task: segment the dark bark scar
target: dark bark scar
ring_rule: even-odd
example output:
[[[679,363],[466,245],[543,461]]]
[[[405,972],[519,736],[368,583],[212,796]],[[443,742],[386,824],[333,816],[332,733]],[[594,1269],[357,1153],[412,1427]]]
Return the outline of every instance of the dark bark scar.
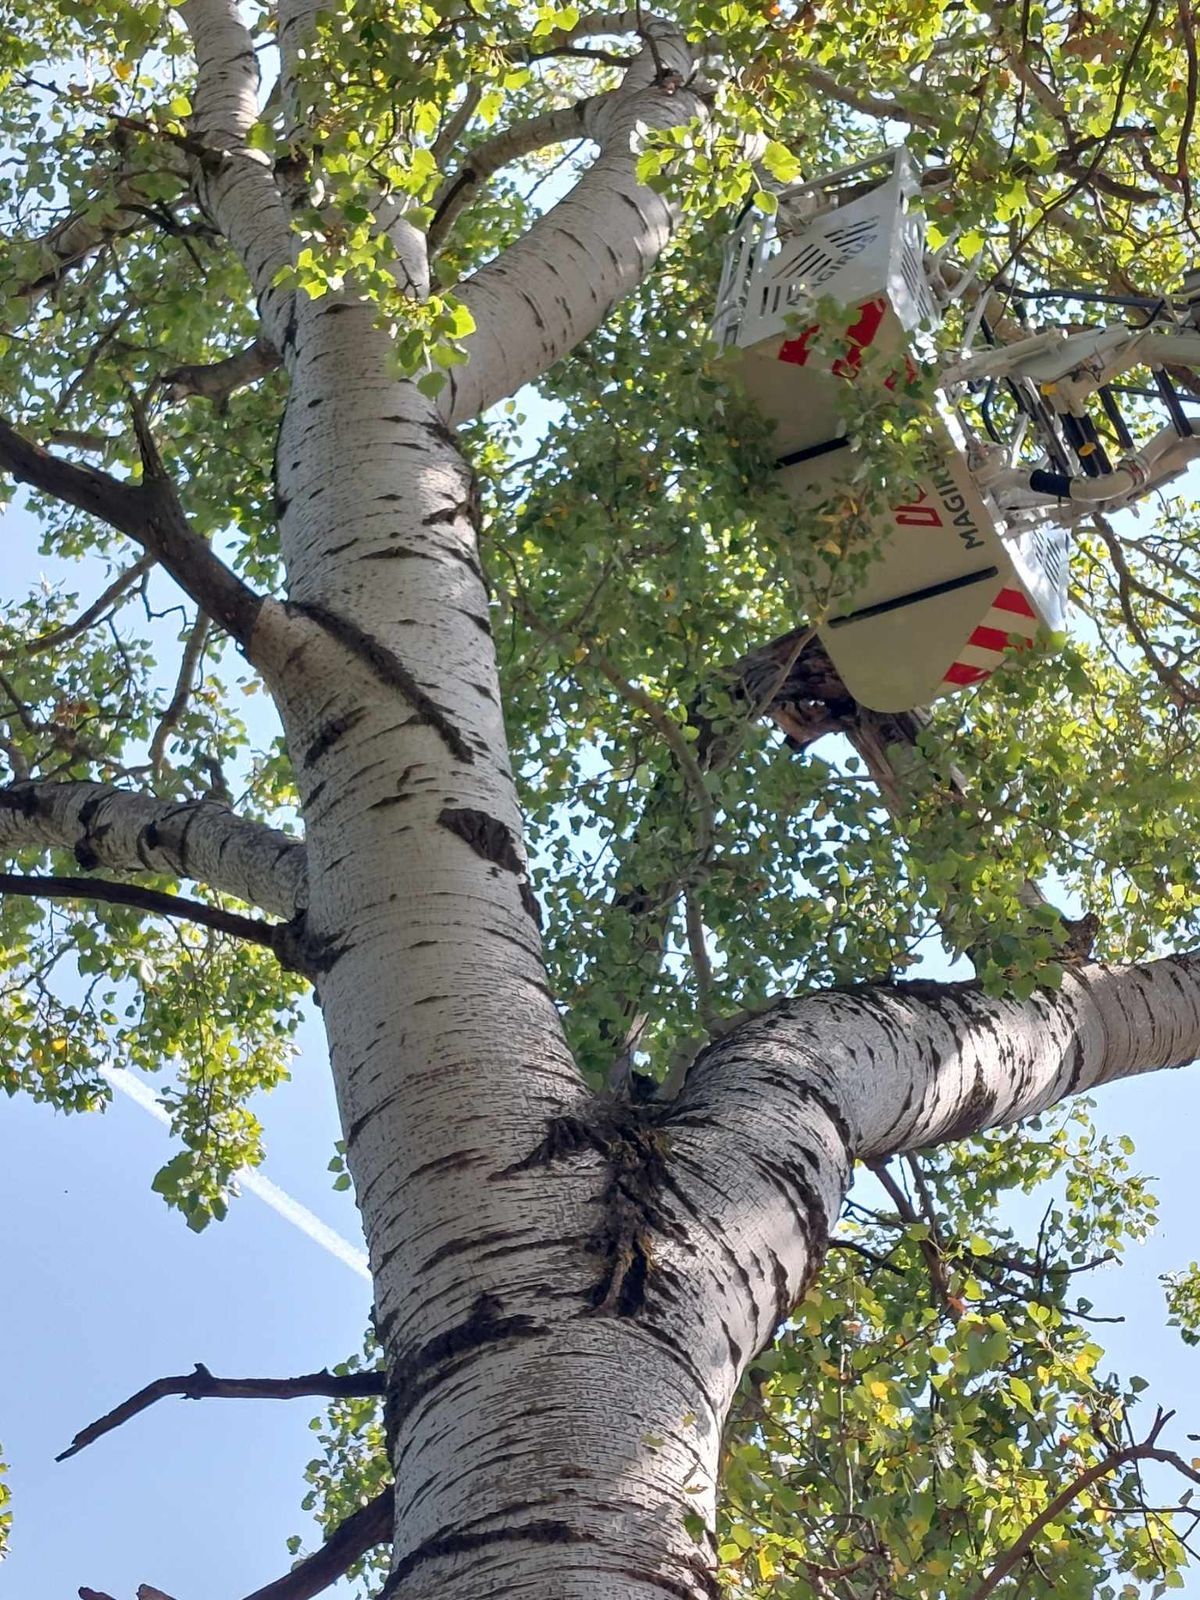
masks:
[[[516,838],[502,821],[476,809],[446,807],[439,814],[438,823],[463,839],[478,856],[496,866],[517,876],[522,904],[537,926],[541,926],[540,909],[529,883],[525,864],[518,850]]]
[[[365,716],[365,710],[360,707],[351,710],[342,715],[332,718],[322,726],[302,756],[302,765],[306,768],[310,767],[338,743],[340,739],[356,725]]]
[[[472,764],[476,756],[444,710],[430,697],[395,653],[353,622],[320,605],[290,602],[287,609],[308,618],[365,665],[379,681],[400,691],[417,713],[420,720],[434,728],[452,755],[465,764]]]
[[[598,1198],[602,1218],[587,1240],[587,1250],[601,1262],[601,1271],[589,1293],[589,1314],[634,1318],[645,1308],[648,1288],[654,1276],[654,1237],[686,1241],[686,1230],[667,1209],[662,1198],[669,1191],[666,1134],[657,1124],[656,1109],[603,1099],[595,1102],[589,1115],[553,1118],[542,1141],[526,1158],[496,1176],[501,1177],[562,1161],[587,1150],[602,1156],[607,1176]]]
[[[398,1360],[389,1372],[387,1391],[387,1409],[389,1429],[393,1434],[402,1418],[464,1358],[488,1345],[537,1336],[545,1330],[533,1318],[522,1313],[505,1314],[502,1302],[496,1295],[485,1292],[478,1296],[470,1313],[463,1322],[449,1328]],[[380,1329],[385,1338],[388,1329]]]

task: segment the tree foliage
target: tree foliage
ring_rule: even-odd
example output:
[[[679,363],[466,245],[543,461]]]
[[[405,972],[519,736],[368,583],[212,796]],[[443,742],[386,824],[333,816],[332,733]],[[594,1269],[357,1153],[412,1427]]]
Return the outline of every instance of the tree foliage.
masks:
[[[1096,952],[1114,960],[1200,943],[1200,797],[1192,775],[1200,641],[1197,505],[1188,494],[1076,543],[1072,637],[936,708],[922,735],[904,816],[889,818],[861,760],[839,739],[793,754],[733,690],[732,664],[810,618],[823,556],[843,557],[845,528],[801,522],[770,484],[768,435],[707,335],[724,235],[744,204],[770,210],[776,184],[857,158],[902,132],[924,172],[930,244],[984,281],[1154,296],[1172,291],[1192,257],[1197,55],[1189,0],[1015,5],[978,0],[827,0],[758,4],[682,0],[668,9],[699,52],[707,119],[645,132],[639,172],[678,209],[676,236],[644,282],[537,385],[463,430],[482,498],[482,549],[551,977],[580,1065],[600,1087],[636,1015],[638,1070],[661,1080],[707,1036],[781,992],[904,975],[933,955],[966,955],[992,990],[1028,993],[1062,973],[1059,917],[1023,893],[1028,880],[1096,922]],[[862,1179],[825,1272],[746,1380],[727,1439],[721,1573],[731,1595],[968,1597],[1064,1484],[1132,1440],[1140,1382],[1109,1375],[1079,1275],[1145,1235],[1154,1204],[1128,1158],[1077,1109]],[[214,400],[194,370],[238,355],[260,334],[253,296],[234,254],[195,199],[196,169],[217,158],[189,133],[195,67],[177,13],[147,0],[32,0],[0,30],[0,388],[8,421],[46,447],[134,482],[147,471],[143,416],[194,528],[256,587],[283,594],[271,463],[285,386],[272,367]],[[392,332],[396,369],[438,394],[471,357],[464,279],[522,233],[592,156],[564,121],[539,145],[522,128],[616,86],[636,46],[637,19],[593,33],[575,6],[330,0],[290,97],[269,94],[249,142],[297,192],[294,258],[275,281],[315,298],[354,285]],[[0,625],[0,756],[7,779],[135,783],[170,801],[212,796],[277,827],[297,822],[295,774],[257,676],[167,577],[109,525],[45,493],[28,499],[54,580],[11,596]],[[224,1214],[238,1169],[262,1160],[262,1131],[247,1102],[285,1075],[303,984],[265,952],[133,908],[3,898],[0,1082],[68,1112],[103,1106],[106,1066],[131,1065],[162,1080],[178,1148],[153,1184],[196,1227]],[[1105,1473],[1042,1531],[1023,1594],[1112,1597],[1181,1586],[1187,1517],[1144,1513],[1136,1460]],[[331,1527],[387,1478],[377,1405],[341,1400],[322,1431],[308,1501]],[[903,482],[915,421],[868,387],[848,399],[866,496]],[[379,197],[437,243],[430,292],[416,295]],[[1003,1197],[1049,1186],[1055,1200],[1036,1239],[1009,1226]],[[1195,1342],[1196,1268],[1169,1284],[1170,1317]],[[279,71],[273,8],[246,6],[269,80]]]

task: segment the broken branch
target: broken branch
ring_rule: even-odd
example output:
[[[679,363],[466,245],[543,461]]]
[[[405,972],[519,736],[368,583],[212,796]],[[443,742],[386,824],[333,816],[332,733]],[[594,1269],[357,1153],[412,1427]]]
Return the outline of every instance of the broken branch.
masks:
[[[217,1378],[202,1363],[197,1363],[193,1373],[157,1379],[76,1434],[69,1447],[55,1458],[64,1461],[162,1399],[174,1396],[193,1400],[209,1398],[256,1399],[287,1399],[311,1396],[340,1397],[382,1396],[384,1392],[384,1373],[375,1370],[346,1374],[335,1374],[325,1370],[290,1378]]]

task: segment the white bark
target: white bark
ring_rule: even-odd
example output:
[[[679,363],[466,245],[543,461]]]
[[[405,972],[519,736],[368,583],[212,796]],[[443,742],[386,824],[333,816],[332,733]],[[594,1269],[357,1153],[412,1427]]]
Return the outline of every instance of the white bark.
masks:
[[[1181,1062],[1200,1049],[1200,958],[1068,973],[1060,994],[1007,1003],[955,986],[878,987],[799,999],[741,1027],[699,1057],[676,1103],[637,1109],[590,1095],[571,1060],[544,968],[504,727],[470,470],[448,425],[474,416],[566,356],[645,275],[671,234],[669,205],[635,181],[639,131],[704,115],[683,36],[659,21],[618,92],[584,106],[584,131],[601,153],[571,194],[460,290],[477,321],[470,358],[440,407],[394,376],[375,308],[347,293],[295,300],[270,282],[292,255],[286,208],[267,163],[246,142],[258,112],[258,68],[235,0],[185,0],[199,71],[193,132],[219,155],[194,169],[200,198],[244,264],[290,381],[277,450],[276,497],[289,596],[255,654],[282,716],[305,817],[305,846],[203,801],[177,805],[92,784],[17,784],[0,793],[0,848],[71,848],[83,866],[190,876],[287,918],[304,908],[306,953],[316,971],[347,1150],[371,1256],[377,1329],[386,1354],[396,1486],[392,1600],[713,1600],[712,1544],[688,1531],[697,1513],[712,1531],[722,1423],[741,1374],[818,1270],[856,1159],[936,1142],[1017,1117],[1113,1077]],[[293,116],[317,0],[281,0],[279,26],[284,102]],[[424,292],[424,249],[402,214],[383,214],[415,292]],[[631,27],[635,14],[581,21],[578,31]]]
[[[481,268],[456,291],[475,317],[477,331],[467,340],[470,362],[453,372],[442,401],[443,413],[452,424],[464,422],[545,372],[599,326],[615,304],[639,285],[670,238],[674,218],[667,200],[636,181],[637,155],[644,129],[675,127],[705,115],[704,103],[690,84],[694,63],[684,35],[664,22],[649,22],[645,31],[654,38],[654,49],[645,46],[627,72],[620,90],[583,104],[581,132],[599,146],[599,154],[572,191],[495,260]]]
[[[721,1329],[749,1356],[764,1344],[818,1266],[849,1183],[853,1163],[940,1143],[1035,1114],[1062,1099],[1122,1077],[1185,1064],[1200,1054],[1200,957],[1186,956],[1130,968],[1080,967],[1068,971],[1058,992],[1041,991],[1027,1001],[991,999],[969,985],[904,984],[814,995],[785,1004],[743,1025],[698,1058],[666,1122],[673,1170],[689,1213],[701,1217],[737,1271],[714,1279],[706,1301],[720,1310]],[[679,1251],[668,1243],[663,1259],[673,1267]]]
[[[389,374],[387,345],[369,307],[330,297],[298,307],[287,411],[277,456],[282,542],[289,575],[294,647],[272,676],[301,786],[310,874],[309,936],[329,953],[319,984],[342,1120],[375,1277],[377,1326],[389,1355],[395,1429],[397,1594],[450,1600],[484,1593],[661,1599],[663,1571],[674,1571],[679,1595],[704,1592],[684,1513],[711,1505],[718,1424],[687,1361],[632,1319],[591,1313],[614,1251],[591,1240],[606,1222],[610,1166],[586,1147],[564,1162],[525,1164],[553,1120],[582,1113],[588,1098],[567,1050],[546,981],[527,883],[476,538],[471,474],[431,403]],[[686,1414],[704,1415],[706,1458],[698,1465],[690,1442],[668,1444]]]
[[[247,137],[259,115],[259,70],[251,34],[241,19],[235,0],[186,0],[178,7],[193,41],[197,68],[197,87],[189,131],[219,156],[193,161],[193,180],[202,206],[229,242],[246,271],[256,297],[265,338],[278,350],[287,336],[292,298],[289,289],[272,286],[275,275],[292,261],[292,240],[288,215],[267,155],[248,146]]]
[[[476,536],[472,476],[437,408],[392,374],[373,308],[346,294],[298,304],[286,358],[291,383],[276,461],[281,538],[289,585],[290,650],[265,669],[281,711],[301,790],[309,866],[308,935],[325,954],[319,986],[346,1144],[372,1259],[378,1330],[387,1355],[395,1489],[394,1600],[472,1600],[489,1592],[535,1600],[697,1600],[715,1594],[711,1547],[687,1531],[697,1513],[712,1527],[722,1422],[741,1373],[817,1271],[856,1156],[952,1134],[1097,1080],[1130,1041],[1107,1019],[1107,1048],[1096,1043],[1107,992],[1100,977],[1069,978],[1062,997],[1009,1007],[957,992],[876,991],[799,1001],[741,1029],[698,1061],[678,1104],[646,1114],[592,1099],[570,1061],[547,983],[530,902]],[[464,290],[481,325],[450,416],[468,416],[564,354],[641,275],[670,230],[666,205],[635,190],[631,127],[646,105],[672,98],[644,82],[618,106],[603,154],[577,191]],[[1072,1078],[1071,1039],[1079,1038],[1082,1064]]]
[[[24,782],[0,790],[0,852],[53,848],[72,851],[81,866],[121,872],[162,873],[195,881],[288,920],[303,908],[306,900],[305,846],[292,836],[238,816],[215,801],[172,802],[98,783]]]

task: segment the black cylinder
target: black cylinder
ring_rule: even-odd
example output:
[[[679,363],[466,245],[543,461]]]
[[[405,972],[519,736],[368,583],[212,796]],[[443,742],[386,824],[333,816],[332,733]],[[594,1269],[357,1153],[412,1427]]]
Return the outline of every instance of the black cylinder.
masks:
[[[1029,486],[1035,492],[1051,495],[1061,500],[1070,498],[1071,478],[1063,473],[1039,469],[1035,469],[1030,473]]]

